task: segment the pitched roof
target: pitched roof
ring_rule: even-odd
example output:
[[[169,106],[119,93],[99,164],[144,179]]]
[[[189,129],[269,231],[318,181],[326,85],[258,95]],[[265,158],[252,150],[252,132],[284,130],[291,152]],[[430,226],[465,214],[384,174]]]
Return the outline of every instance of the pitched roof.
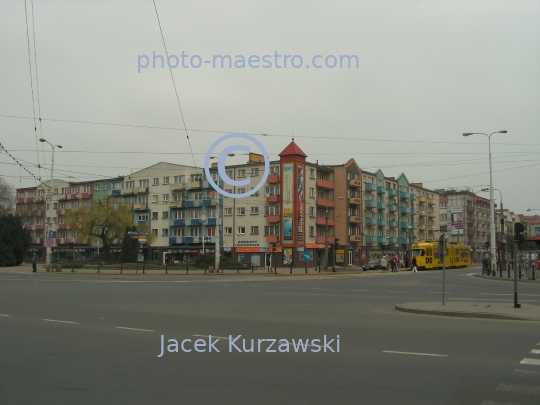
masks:
[[[298,146],[293,140],[279,155],[280,156],[284,156],[295,155],[299,156],[308,157],[307,156]]]

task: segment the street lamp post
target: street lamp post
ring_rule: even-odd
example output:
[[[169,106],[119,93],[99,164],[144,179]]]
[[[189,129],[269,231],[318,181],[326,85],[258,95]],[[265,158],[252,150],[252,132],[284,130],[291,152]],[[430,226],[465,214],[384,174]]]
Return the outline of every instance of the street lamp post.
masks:
[[[492,168],[491,147],[490,143],[492,135],[496,133],[507,133],[506,129],[499,131],[495,131],[488,135],[487,133],[463,133],[462,135],[466,137],[477,134],[485,135],[488,139],[489,160],[490,190],[490,264],[492,269],[496,268],[495,267],[495,251],[496,247],[495,226],[495,221],[494,198],[493,194],[494,188],[493,189]]]
[[[325,242],[324,261],[324,270],[328,270],[328,207],[326,207],[325,210]]]
[[[46,202],[45,200],[44,219],[44,243],[46,247],[46,264],[49,265],[51,264],[51,247],[47,246],[45,243],[47,236],[47,209]],[[50,185],[48,192],[49,195],[52,196],[53,183],[54,161],[54,153],[55,147],[62,148],[62,145],[54,145],[43,138],[38,139],[40,142],[49,144],[52,148],[51,178]],[[51,207],[52,205],[52,197],[50,200]]]

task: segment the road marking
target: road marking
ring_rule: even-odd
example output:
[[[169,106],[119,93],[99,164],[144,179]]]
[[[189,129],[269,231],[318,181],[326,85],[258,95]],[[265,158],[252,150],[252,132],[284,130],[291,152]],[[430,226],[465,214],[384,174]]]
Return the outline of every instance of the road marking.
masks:
[[[540,354],[540,350],[536,349],[533,349],[529,352],[532,354]]]
[[[533,359],[525,358],[519,363],[522,364],[536,365],[540,366],[540,360],[538,359]]]
[[[398,293],[405,292],[403,293],[408,293],[411,291],[387,291],[387,293]]]
[[[442,292],[428,292],[431,293],[441,294],[444,292],[440,291]],[[445,291],[445,294],[447,294],[451,292]]]
[[[214,338],[218,339],[222,339],[229,340],[229,337],[223,337],[211,335]],[[209,335],[201,335],[195,334],[191,336],[198,337],[205,337],[207,338],[211,336]]]
[[[297,289],[300,287],[282,287],[280,288],[289,289]]]
[[[366,292],[369,290],[360,290],[352,289],[348,289],[348,291],[357,291],[362,292]]]
[[[498,391],[509,392],[524,394],[540,395],[540,387],[536,386],[525,385],[519,384],[512,384],[500,383],[496,390]]]
[[[11,315],[4,314],[0,314],[0,316],[8,317]]]
[[[455,300],[475,301],[498,301],[513,302],[513,300],[509,299],[499,299],[495,298],[489,299],[482,299],[478,298],[474,299],[470,298],[450,298],[448,299]],[[520,300],[520,302],[540,302],[540,300]]]
[[[155,332],[154,330],[150,330],[134,328],[124,327],[115,327],[118,329],[132,330],[137,331],[154,332]]]
[[[62,323],[74,324],[78,324],[78,322],[65,321],[59,320],[47,319],[43,319],[43,321],[57,322]]]
[[[401,354],[415,355],[424,356],[444,357],[448,357],[448,355],[436,354],[423,353],[409,352],[393,351],[383,350],[384,353]]]
[[[505,294],[497,293],[479,293],[477,294],[484,295],[488,295],[505,296],[512,296],[515,294],[511,293],[503,293]],[[521,294],[520,292],[519,296],[525,296],[540,297],[540,295],[536,294]]]
[[[313,290],[329,290],[331,289],[323,288],[310,288]]]
[[[517,375],[523,374],[527,374],[540,375],[540,371],[530,370],[516,369],[514,370],[513,370],[512,374]]]

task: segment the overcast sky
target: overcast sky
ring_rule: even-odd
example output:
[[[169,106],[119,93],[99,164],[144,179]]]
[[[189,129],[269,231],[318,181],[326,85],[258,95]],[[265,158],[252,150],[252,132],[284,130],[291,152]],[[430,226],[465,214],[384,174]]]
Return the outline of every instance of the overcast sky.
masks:
[[[36,141],[40,136],[64,148],[55,153],[55,178],[80,181],[126,174],[161,161],[202,166],[208,149],[224,132],[257,134],[273,160],[290,141],[292,133],[310,161],[337,165],[353,157],[364,170],[382,169],[387,177],[405,173],[410,182],[423,182],[427,188],[470,187],[476,192],[489,185],[488,140],[483,134],[464,138],[462,132],[509,131],[492,137],[493,172],[494,186],[502,191],[505,207],[518,213],[540,206],[540,1],[267,1],[155,1],[169,55],[188,55],[173,72],[193,155],[190,150],[169,70],[158,63],[153,69],[151,55],[165,53],[153,1],[33,1],[27,1],[32,75],[31,81],[24,0],[0,2],[0,24],[2,28],[0,78],[0,143],[35,175],[48,180],[51,171],[37,168],[38,162],[50,170],[51,148]],[[0,174],[16,187],[34,186],[36,182],[7,155],[0,153]],[[212,68],[213,55],[244,55],[246,68]],[[302,67],[276,68],[275,53],[302,57]],[[357,55],[359,67],[332,67],[332,55]],[[271,55],[272,68],[249,67],[248,57]],[[75,123],[51,120],[60,120],[175,128],[181,130]],[[148,68],[138,69],[138,61],[146,62],[143,55],[151,56]],[[43,122],[34,132],[33,109]],[[234,156],[227,163],[242,163],[246,156]]]

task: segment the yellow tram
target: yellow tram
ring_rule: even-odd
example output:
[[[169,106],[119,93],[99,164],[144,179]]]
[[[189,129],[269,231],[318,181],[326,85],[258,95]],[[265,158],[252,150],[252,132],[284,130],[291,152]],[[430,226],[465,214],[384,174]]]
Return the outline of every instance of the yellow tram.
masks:
[[[418,241],[412,245],[411,257],[416,256],[417,266],[418,269],[427,269],[442,268],[442,262],[439,256],[438,249],[438,241]],[[445,268],[451,268],[466,267],[470,265],[471,255],[471,248],[461,243],[447,243],[446,247]]]

